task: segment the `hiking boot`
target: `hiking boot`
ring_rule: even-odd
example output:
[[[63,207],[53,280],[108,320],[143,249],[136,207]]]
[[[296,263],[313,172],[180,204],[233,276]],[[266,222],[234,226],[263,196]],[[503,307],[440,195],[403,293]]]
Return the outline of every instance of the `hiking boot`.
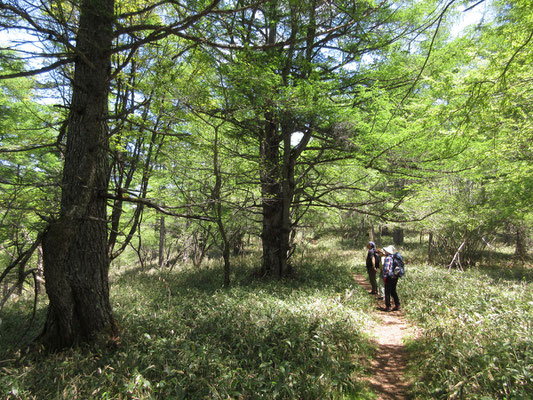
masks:
[[[387,307],[383,310],[386,312],[390,312],[391,311],[391,307]]]
[[[396,306],[391,310],[394,311],[401,311],[401,310],[400,306]]]

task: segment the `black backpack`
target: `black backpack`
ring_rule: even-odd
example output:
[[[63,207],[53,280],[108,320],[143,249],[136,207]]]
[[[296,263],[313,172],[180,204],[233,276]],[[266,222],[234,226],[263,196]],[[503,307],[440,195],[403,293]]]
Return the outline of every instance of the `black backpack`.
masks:
[[[397,252],[393,254],[393,270],[394,276],[399,277],[403,277],[405,274],[405,270],[404,263],[402,255],[398,252]]]
[[[379,269],[381,265],[381,258],[380,254],[376,251],[374,254],[375,264],[375,268],[379,270]]]

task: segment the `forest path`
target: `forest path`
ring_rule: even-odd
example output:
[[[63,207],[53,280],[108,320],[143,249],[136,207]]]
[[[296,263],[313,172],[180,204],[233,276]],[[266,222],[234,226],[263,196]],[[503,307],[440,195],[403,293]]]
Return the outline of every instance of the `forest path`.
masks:
[[[410,383],[405,379],[404,374],[408,360],[406,350],[404,343],[404,339],[408,337],[414,338],[418,335],[416,328],[407,323],[401,311],[391,312],[384,312],[384,302],[376,299],[376,305],[378,322],[373,328],[371,335],[377,346],[377,352],[375,357],[371,362],[369,376],[365,379],[378,396],[377,400],[404,400],[408,399],[408,390]],[[367,276],[356,274],[354,277],[357,283],[369,292],[371,289]]]

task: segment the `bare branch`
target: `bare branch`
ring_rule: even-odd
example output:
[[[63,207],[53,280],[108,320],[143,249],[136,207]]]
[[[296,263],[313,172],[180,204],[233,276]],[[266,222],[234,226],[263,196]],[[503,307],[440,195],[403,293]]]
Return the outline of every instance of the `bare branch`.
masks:
[[[46,148],[52,147],[56,147],[57,143],[55,142],[53,143],[25,147],[15,148],[0,148],[0,153],[10,153],[23,152],[36,150]]]
[[[523,49],[529,44],[533,37],[533,29],[525,42],[518,48],[507,63],[505,68],[501,75],[499,76],[498,81],[502,79],[506,74],[510,66],[514,59],[522,49]]]
[[[172,212],[167,208],[160,205],[148,199],[119,196],[108,194],[106,197],[110,199],[133,203],[142,205],[156,210],[166,215],[183,218],[211,222],[216,222],[211,218],[203,216],[186,214],[176,213]]]
[[[46,72],[51,71],[59,67],[73,62],[74,58],[72,57],[66,59],[60,60],[54,63],[49,65],[42,68],[15,73],[3,75],[0,75],[0,80],[5,79],[9,79],[23,77],[34,76]]]
[[[46,229],[39,233],[36,239],[29,249],[21,253],[4,271],[0,276],[0,282],[2,282],[11,270],[18,266],[25,266],[34,252],[40,244],[47,229]]]

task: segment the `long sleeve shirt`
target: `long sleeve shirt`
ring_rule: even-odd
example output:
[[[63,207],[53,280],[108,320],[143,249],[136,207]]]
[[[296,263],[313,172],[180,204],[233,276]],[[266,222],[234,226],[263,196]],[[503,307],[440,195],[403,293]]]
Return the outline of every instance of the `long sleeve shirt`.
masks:
[[[368,251],[366,261],[366,265],[367,269],[376,268],[377,261],[376,258],[377,257],[376,249],[373,248]]]
[[[384,265],[383,268],[383,278],[385,278],[393,276],[393,259],[392,255],[387,255],[385,259]]]

